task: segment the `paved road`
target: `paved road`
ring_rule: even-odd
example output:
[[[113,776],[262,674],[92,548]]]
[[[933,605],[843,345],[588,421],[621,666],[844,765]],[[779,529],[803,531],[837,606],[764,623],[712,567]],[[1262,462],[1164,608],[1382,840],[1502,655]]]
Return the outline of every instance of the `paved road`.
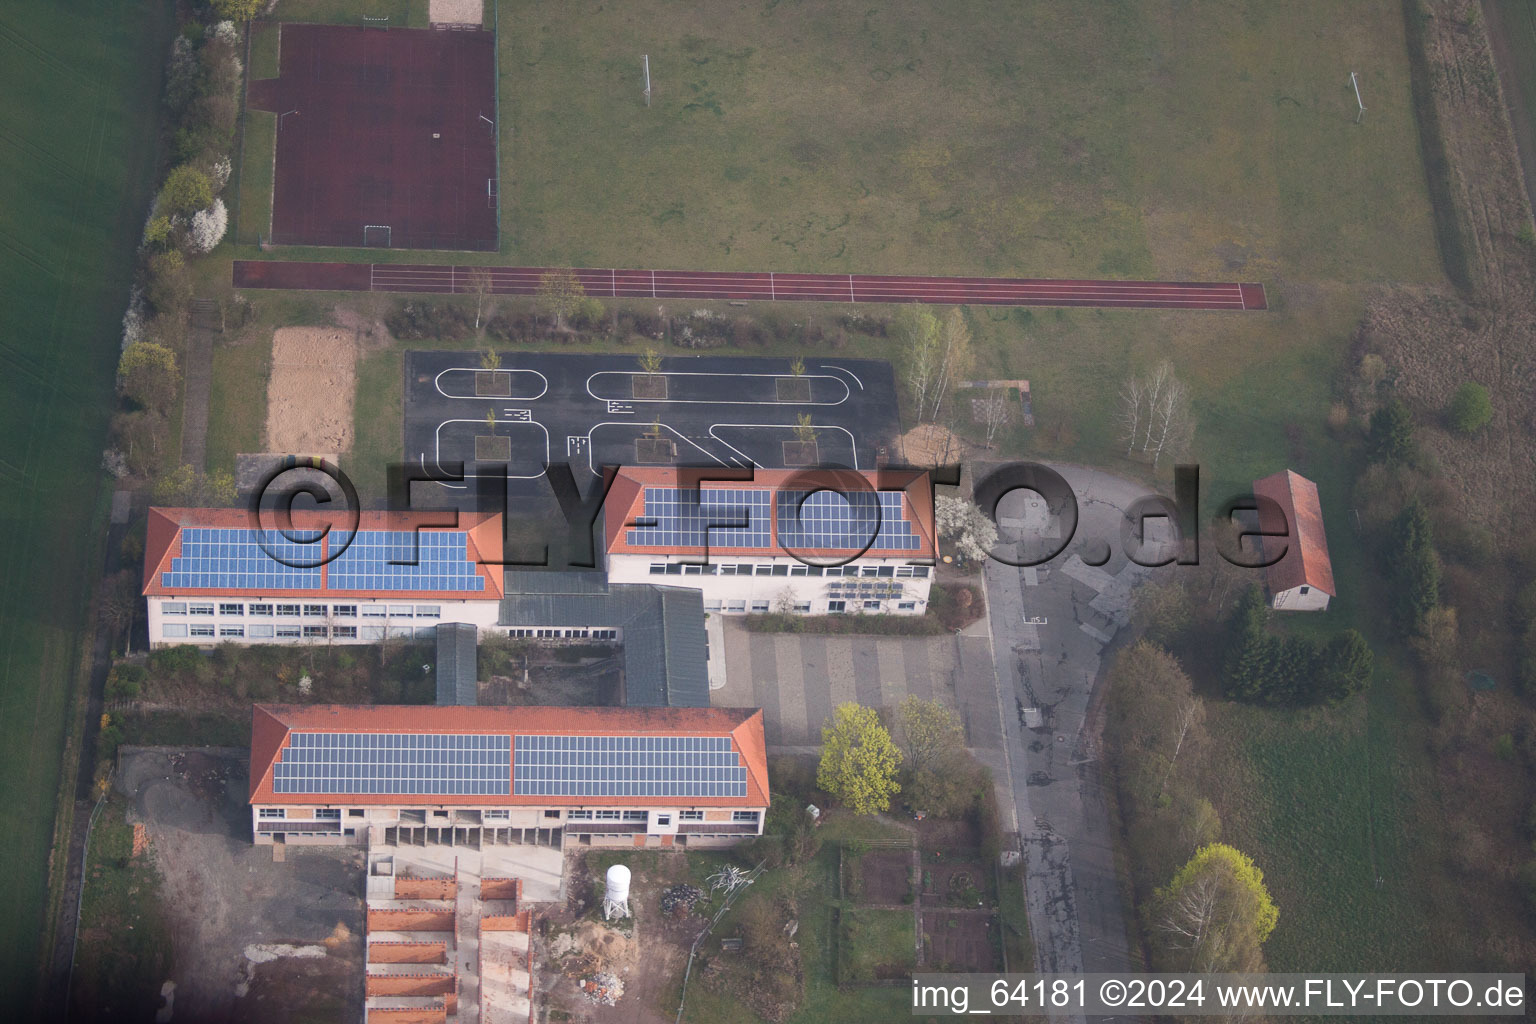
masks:
[[[990,561],[985,572],[996,669],[997,696],[1008,739],[1009,768],[1026,866],[1030,922],[1040,971],[1075,974],[1140,968],[1130,957],[1114,867],[1113,842],[1096,754],[1084,724],[1105,647],[1128,621],[1130,587],[1148,571],[1130,562],[1121,539],[1124,510],[1147,492],[1142,485],[1079,467],[1056,466],[1078,498],[1080,522],[1074,540],[1065,553],[1039,569],[1022,569]],[[1029,492],[1015,491],[998,506],[1000,524],[1036,536],[1052,536],[1053,525],[1043,501],[1024,502]],[[1102,541],[1108,545],[1110,560],[1097,569],[1082,562]]]

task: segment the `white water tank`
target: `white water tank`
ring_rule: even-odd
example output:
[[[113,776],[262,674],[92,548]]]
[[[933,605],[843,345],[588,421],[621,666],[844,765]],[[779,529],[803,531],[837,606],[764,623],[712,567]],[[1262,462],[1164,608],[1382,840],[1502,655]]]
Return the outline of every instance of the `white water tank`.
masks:
[[[606,885],[605,900],[612,901],[616,903],[627,902],[631,877],[630,869],[621,864],[614,864],[607,869],[605,881]]]

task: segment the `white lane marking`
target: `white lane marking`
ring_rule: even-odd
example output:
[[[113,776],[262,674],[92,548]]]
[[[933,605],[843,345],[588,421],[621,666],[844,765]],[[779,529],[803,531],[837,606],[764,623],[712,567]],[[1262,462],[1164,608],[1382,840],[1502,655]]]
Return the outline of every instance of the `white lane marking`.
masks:
[[[634,398],[632,402],[648,402],[660,404],[729,404],[779,407],[786,405],[836,406],[847,402],[851,396],[851,388],[840,377],[816,374],[802,375],[805,380],[818,379],[833,381],[845,389],[845,395],[834,401],[814,401],[806,403],[784,403],[766,400],[698,399],[656,399]],[[744,378],[781,378],[788,374],[741,373],[690,371],[664,371],[661,375],[667,377],[723,377],[735,379]],[[588,394],[596,400],[606,402],[616,401],[596,394],[593,390],[593,381],[598,377],[610,374],[633,377],[643,375],[642,371],[614,370],[595,371],[587,378],[585,386]]]
[[[770,297],[772,301],[776,301],[776,291],[775,276],[774,272],[770,272]]]
[[[456,395],[444,392],[440,378],[450,372],[460,371],[473,373],[486,372],[482,368],[466,367],[448,367],[434,377],[434,387],[442,397],[453,399],[499,399],[517,401],[536,401],[549,391],[549,383],[546,377],[539,371],[528,369],[500,369],[488,372],[505,373],[510,375],[531,374],[538,377],[542,383],[542,389],[531,397],[503,396]]]
[[[848,277],[849,290],[851,303],[855,302],[854,289],[854,282],[853,275],[849,274]]]
[[[851,371],[844,367],[833,364],[818,364],[820,368],[835,370],[845,373],[856,382],[861,391],[865,389],[861,379]]]
[[[637,424],[633,422],[613,421],[604,421],[594,424],[586,434],[587,442],[589,469],[594,476],[599,475],[593,462],[593,458],[595,454],[595,443],[592,437],[600,427],[617,426],[627,427],[632,431],[636,428]],[[661,427],[715,461],[723,465],[730,465],[669,425],[662,423]]]
[[[441,430],[450,423],[464,423],[485,424],[484,419],[454,419],[441,421],[435,431],[435,446],[434,459],[439,472],[443,472],[441,464]],[[529,420],[521,423],[537,427],[543,432],[545,440],[545,453],[543,465],[550,464],[550,437],[548,429],[541,423]],[[541,468],[537,474],[507,474],[508,479],[530,480],[539,478],[545,475],[545,469]],[[465,473],[466,478],[476,478],[479,474]],[[460,485],[445,485],[458,489],[465,489]]]
[[[710,437],[740,455],[753,465],[757,465],[750,457],[715,433],[716,428],[773,428],[781,430],[792,431],[796,428],[792,425],[779,423],[714,423],[708,431]],[[813,428],[818,431],[827,430],[837,430],[848,436],[853,464],[852,468],[858,471],[857,452],[857,443],[853,434],[844,427],[833,425],[814,424]]]

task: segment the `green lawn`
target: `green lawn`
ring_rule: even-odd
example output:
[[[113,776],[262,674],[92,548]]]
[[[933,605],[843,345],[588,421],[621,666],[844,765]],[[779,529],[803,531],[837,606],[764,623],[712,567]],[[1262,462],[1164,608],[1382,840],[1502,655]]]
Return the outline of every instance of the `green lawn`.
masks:
[[[210,416],[205,469],[234,472],[235,454],[262,451],[271,350],[270,337],[256,337],[234,344],[220,340],[214,347],[210,406],[219,413]]]
[[[0,517],[0,578],[11,583],[0,594],[0,852],[15,889],[0,930],[0,1003],[28,1007],[45,926],[49,850],[69,705],[80,659],[85,605],[99,567],[103,474],[98,470],[113,400],[113,380],[131,267],[155,171],[159,82],[171,29],[167,2],[10,3],[0,13],[0,202],[0,350],[6,370],[0,377]]]
[[[915,964],[915,917],[913,911],[860,908],[846,908],[840,915],[839,955],[841,976],[844,983],[867,982],[891,976],[891,972],[909,969]]]
[[[254,21],[250,27],[251,37],[249,67],[249,78],[253,80],[269,79],[278,77],[280,70],[280,32],[279,23],[274,21]]]
[[[235,242],[255,246],[260,238],[270,235],[272,204],[274,147],[277,115],[270,111],[247,110],[244,115],[245,126],[241,146],[241,164],[239,172],[237,196]]]

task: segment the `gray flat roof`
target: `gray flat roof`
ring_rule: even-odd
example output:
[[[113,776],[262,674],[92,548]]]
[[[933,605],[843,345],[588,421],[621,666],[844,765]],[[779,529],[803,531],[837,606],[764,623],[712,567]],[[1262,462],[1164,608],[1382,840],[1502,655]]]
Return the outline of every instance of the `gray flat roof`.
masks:
[[[621,630],[625,703],[630,706],[709,707],[705,614],[700,590],[648,584],[609,584],[602,572],[508,570],[505,575],[506,590],[497,624],[503,627],[568,627],[613,628]]]

